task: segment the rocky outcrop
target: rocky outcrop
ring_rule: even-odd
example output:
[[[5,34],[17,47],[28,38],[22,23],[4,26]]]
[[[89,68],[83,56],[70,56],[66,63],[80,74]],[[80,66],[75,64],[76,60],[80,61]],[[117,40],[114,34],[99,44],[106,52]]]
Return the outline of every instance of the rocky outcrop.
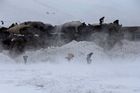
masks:
[[[117,42],[121,42],[121,40],[126,38],[126,34],[128,33],[129,34],[127,38],[128,38],[131,40],[135,40],[135,39],[140,37],[139,31],[140,33],[140,27],[122,27],[122,25],[119,25],[117,20],[113,23],[105,24],[99,25],[101,24],[91,25],[93,24],[88,24],[88,25],[79,21],[74,21],[66,23],[62,25],[58,25],[54,26],[50,24],[46,24],[41,22],[28,21],[20,24],[12,24],[9,28],[3,27],[0,28],[0,42],[4,49],[10,50],[10,53],[14,53],[13,52],[18,54],[22,53],[26,50],[30,50],[50,47],[51,46],[60,46],[67,43],[71,42],[72,40],[81,41],[98,41],[98,44],[103,47],[107,46],[106,45],[110,48],[112,48]]]

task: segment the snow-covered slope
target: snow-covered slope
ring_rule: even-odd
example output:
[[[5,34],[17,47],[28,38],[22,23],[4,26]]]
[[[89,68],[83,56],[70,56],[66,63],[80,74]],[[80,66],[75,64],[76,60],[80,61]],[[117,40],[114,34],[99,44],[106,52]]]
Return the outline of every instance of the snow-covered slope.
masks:
[[[28,62],[31,63],[38,63],[42,62],[57,63],[61,64],[64,63],[69,63],[67,59],[65,58],[67,57],[69,53],[74,55],[74,58],[69,62],[72,63],[80,63],[84,64],[86,63],[86,59],[87,55],[88,54],[92,52],[94,53],[92,57],[93,62],[99,63],[114,62],[135,62],[139,60],[140,52],[139,48],[140,44],[139,42],[133,42],[125,40],[123,40],[121,46],[120,44],[116,44],[111,50],[108,50],[104,49],[96,44],[97,43],[92,42],[82,41],[83,42],[72,41],[72,42],[65,45],[61,47],[50,47],[47,49],[42,49],[35,51],[26,51],[23,55],[17,56],[19,57],[14,58],[15,61],[19,63],[23,63],[23,56],[26,55],[28,56]],[[4,53],[0,53],[1,62],[3,63],[5,62],[12,63],[14,63],[10,61],[14,59],[12,59],[8,56],[8,52],[2,52]],[[103,60],[105,61],[102,61]]]
[[[95,44],[96,43],[90,42],[78,42],[74,41],[61,47],[54,47],[47,49],[42,49],[35,52],[34,51],[32,52],[27,52],[23,55],[28,55],[29,57],[29,62],[45,62],[47,61],[53,63],[68,63],[68,60],[67,62],[66,58],[70,52],[71,53],[74,55],[74,58],[69,62],[74,63],[86,63],[86,58],[87,54],[90,54],[88,53],[93,52],[94,54],[93,58],[95,62],[96,61],[100,61],[100,57],[104,58],[106,56],[103,52],[103,49]],[[22,58],[22,56],[20,56],[17,60],[19,63]]]
[[[138,2],[139,4],[138,0],[58,0],[60,1],[52,0],[0,0],[0,12],[1,10],[0,16],[0,20],[4,20],[6,25],[8,25],[14,22],[21,22],[29,20],[37,20],[42,21],[46,23],[59,24],[61,24],[68,21],[75,21],[73,20],[83,21],[91,23],[98,23],[98,19],[103,16],[106,16],[106,20],[107,22],[111,22],[116,19],[120,19],[122,24],[125,25],[140,25],[139,18],[140,12]],[[130,12],[131,10],[131,14]],[[127,14],[127,18],[126,16]]]
[[[122,63],[122,62],[126,63],[137,62],[139,60],[140,52],[139,48],[140,44],[139,42],[131,42],[123,39],[122,44],[116,44],[115,47],[110,50],[108,50],[104,49],[96,44],[97,43],[92,42],[82,41],[83,42],[72,41],[72,42],[60,47],[51,47],[47,49],[42,49],[35,51],[26,51],[23,55],[17,56],[19,57],[14,58],[15,61],[19,63],[23,63],[23,56],[26,55],[28,56],[28,62],[31,63],[36,63],[45,62],[59,64],[65,63],[69,63],[69,62],[66,58],[67,57],[69,53],[74,55],[74,57],[70,62],[70,63],[78,63],[86,64],[86,58],[89,53],[93,52],[93,56],[92,57],[93,63],[106,63],[110,62],[112,63],[117,62]],[[3,53],[6,55],[7,53],[8,52]],[[8,56],[4,57],[7,59]],[[0,54],[3,56],[5,55]],[[10,64],[10,59],[9,62]],[[3,60],[2,62],[4,62]]]

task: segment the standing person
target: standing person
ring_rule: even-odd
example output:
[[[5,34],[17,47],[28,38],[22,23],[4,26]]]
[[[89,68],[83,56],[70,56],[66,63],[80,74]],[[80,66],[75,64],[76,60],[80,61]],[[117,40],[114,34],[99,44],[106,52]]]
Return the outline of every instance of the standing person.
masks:
[[[23,57],[25,65],[27,62],[28,56],[26,55],[24,56]]]
[[[90,64],[92,61],[91,57],[93,54],[93,52],[92,52],[88,54],[86,60],[87,60],[87,64]]]
[[[118,25],[119,25],[119,20],[116,20],[112,23]]]
[[[1,20],[1,24],[4,25],[4,21]]]
[[[100,23],[98,24],[102,25],[104,21],[104,18],[106,17],[103,17],[99,19],[99,20]]]

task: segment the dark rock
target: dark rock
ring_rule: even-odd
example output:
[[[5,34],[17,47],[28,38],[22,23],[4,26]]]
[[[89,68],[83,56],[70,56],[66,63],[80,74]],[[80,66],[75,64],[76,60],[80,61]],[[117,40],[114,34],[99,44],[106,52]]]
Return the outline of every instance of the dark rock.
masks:
[[[0,41],[4,49],[5,49],[9,50],[11,54],[20,54],[27,50],[34,50],[42,48],[46,48],[50,46],[61,46],[72,41],[72,40],[81,41],[96,41],[96,38],[102,39],[98,42],[101,47],[105,47],[106,43],[110,49],[118,42],[119,42],[126,37],[127,34],[129,34],[127,38],[129,38],[129,40],[138,40],[138,37],[140,41],[140,27],[122,27],[122,25],[119,25],[119,20],[117,20],[112,23],[107,24],[103,23],[104,18],[101,18],[100,21],[101,21],[100,24],[95,25],[91,24],[86,25],[85,23],[81,23],[80,21],[74,21],[66,23],[62,25],[58,25],[54,26],[50,24],[45,24],[41,22],[30,21],[19,24],[15,23],[12,24],[9,28],[3,27],[0,28]],[[99,38],[101,37],[105,37],[104,35],[106,35],[106,39],[105,42],[103,39],[105,38]]]

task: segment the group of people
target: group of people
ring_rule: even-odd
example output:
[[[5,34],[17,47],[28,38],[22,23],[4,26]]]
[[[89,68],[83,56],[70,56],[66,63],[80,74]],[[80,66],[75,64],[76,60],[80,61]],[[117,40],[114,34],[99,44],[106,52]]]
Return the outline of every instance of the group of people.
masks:
[[[86,58],[87,64],[91,64],[92,63],[92,59],[91,58],[93,54],[93,52],[89,52],[91,53],[87,54]],[[67,57],[64,57],[69,61],[70,61],[74,58],[74,54],[70,53],[68,53]]]
[[[101,26],[104,22],[105,17],[104,16],[99,19],[99,23]],[[119,20],[116,20],[112,23],[118,25],[119,25]]]
[[[91,58],[93,54],[93,52],[92,52],[86,55],[88,56],[86,58],[87,64],[91,64],[92,60]],[[74,58],[74,54],[70,53],[69,52],[67,57],[64,57],[69,61],[70,61]],[[23,58],[25,64],[27,64],[28,56],[26,55],[24,55]]]

